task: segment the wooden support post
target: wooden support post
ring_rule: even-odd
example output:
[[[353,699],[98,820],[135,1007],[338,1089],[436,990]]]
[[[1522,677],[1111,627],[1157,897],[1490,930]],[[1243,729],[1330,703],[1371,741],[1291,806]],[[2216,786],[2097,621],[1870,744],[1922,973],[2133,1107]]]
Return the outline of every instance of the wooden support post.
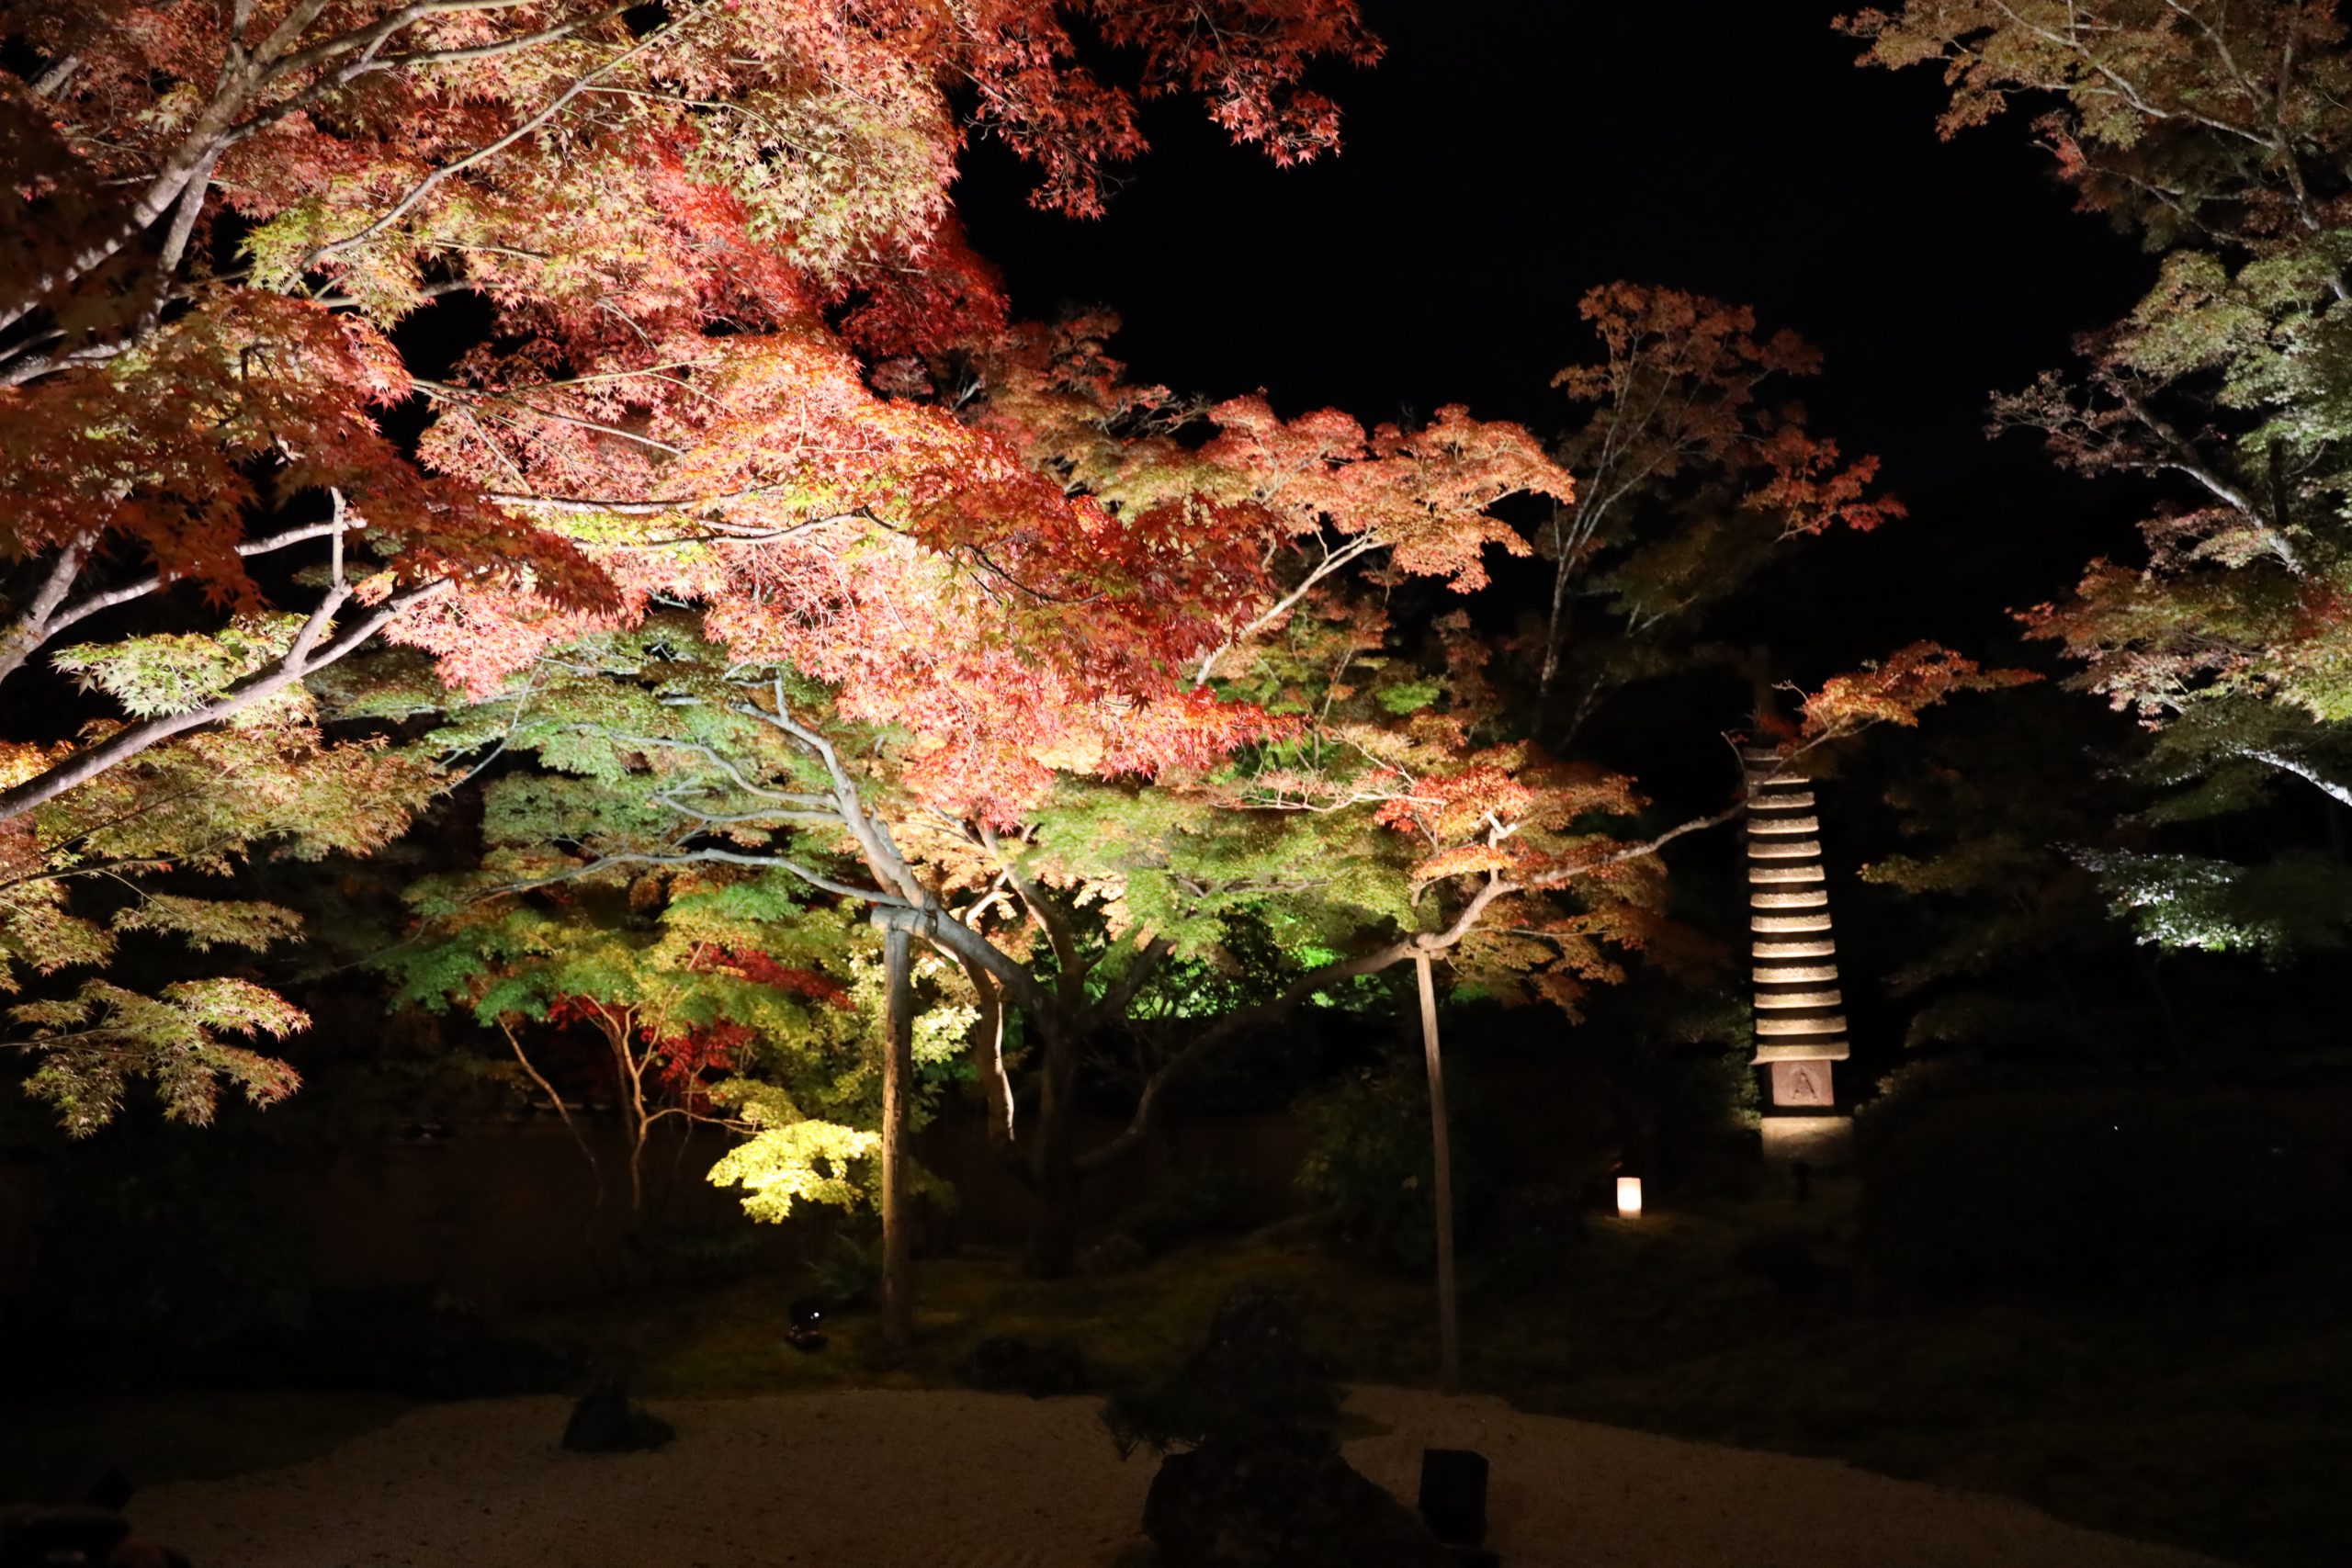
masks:
[[[884,1344],[900,1349],[911,1341],[910,1202],[907,1183],[913,1010],[908,921],[882,918],[896,911],[876,910],[875,922],[885,927],[886,990],[882,1123],[882,1197],[883,1261],[879,1300]]]
[[[1448,1122],[1430,958],[1425,951],[1415,954],[1432,1126],[1437,1274],[1441,1359],[1440,1390],[1448,1395],[1460,1392],[1460,1350],[1455,1284],[1454,1247]]]

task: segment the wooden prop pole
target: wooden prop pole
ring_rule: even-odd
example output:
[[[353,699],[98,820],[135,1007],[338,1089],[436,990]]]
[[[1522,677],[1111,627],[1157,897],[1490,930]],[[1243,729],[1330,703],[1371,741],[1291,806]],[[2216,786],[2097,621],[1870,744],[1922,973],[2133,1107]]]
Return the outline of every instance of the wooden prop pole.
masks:
[[[910,953],[910,933],[901,922],[885,924],[886,991],[882,1124],[882,1195],[883,1258],[880,1308],[884,1344],[902,1348],[911,1341],[910,1199],[907,1184],[913,1010]]]
[[[1460,1392],[1460,1351],[1455,1285],[1454,1247],[1448,1122],[1430,957],[1426,952],[1415,953],[1432,1125],[1438,1301],[1441,1352],[1440,1389],[1447,1394]]]

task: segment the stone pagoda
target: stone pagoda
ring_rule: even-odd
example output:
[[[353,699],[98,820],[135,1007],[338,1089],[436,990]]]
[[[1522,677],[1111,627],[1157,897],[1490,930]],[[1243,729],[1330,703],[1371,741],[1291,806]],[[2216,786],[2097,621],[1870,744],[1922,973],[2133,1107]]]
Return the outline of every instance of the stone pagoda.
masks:
[[[1849,1055],[1814,784],[1766,748],[1742,751],[1747,773],[1746,840],[1752,945],[1756,1056],[1768,1079],[1762,1136],[1768,1158],[1841,1163],[1850,1125],[1837,1105],[1833,1066]]]

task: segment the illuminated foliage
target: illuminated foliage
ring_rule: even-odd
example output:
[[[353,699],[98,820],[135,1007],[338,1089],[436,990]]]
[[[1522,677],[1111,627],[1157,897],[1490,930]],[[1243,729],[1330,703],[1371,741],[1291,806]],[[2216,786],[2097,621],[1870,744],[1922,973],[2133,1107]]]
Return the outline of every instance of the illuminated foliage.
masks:
[[[883,358],[985,339],[1003,317],[994,283],[957,237],[946,193],[969,133],[998,136],[1039,169],[1038,204],[1080,215],[1100,211],[1106,170],[1143,151],[1135,96],[1196,93],[1227,132],[1288,164],[1336,146],[1334,106],[1300,85],[1310,62],[1377,58],[1351,0],[1167,6],[1008,0],[956,7],[695,0],[646,11],[556,0],[214,6],[0,6],[0,35],[30,73],[0,80],[7,176],[0,190],[0,416],[16,492],[0,554],[38,572],[0,643],[0,676],[89,615],[187,583],[213,608],[257,609],[265,594],[245,564],[328,536],[308,523],[253,535],[256,514],[333,506],[334,579],[288,651],[185,713],[146,718],[0,793],[0,817],[13,816],[139,750],[285,687],[384,630],[433,641],[424,604],[481,593],[571,614],[623,611],[628,593],[588,552],[616,516],[647,519],[650,536],[770,530],[936,489],[940,468],[976,457],[923,413],[895,412],[859,378],[851,348]],[[417,379],[385,333],[431,301],[462,293],[493,318],[452,382]],[[423,472],[375,427],[376,412],[421,395],[434,410]],[[1070,25],[1088,25],[1139,71],[1129,90],[1079,64]],[[345,547],[368,570],[345,581]]]
[[[291,910],[266,902],[204,895],[202,880],[232,877],[258,855],[315,860],[331,853],[368,853],[400,835],[432,785],[430,771],[369,742],[323,743],[305,694],[299,692],[244,710],[231,723],[164,743],[0,827],[0,994],[48,993],[76,970],[110,970],[125,933],[162,933],[201,953],[222,948],[259,951],[299,938],[301,921]],[[84,979],[68,997],[18,1000],[8,1007],[14,1045],[40,1060],[26,1087],[54,1106],[70,1132],[88,1133],[112,1116],[130,1079],[151,1078],[174,1119],[201,1122],[211,1119],[220,1080],[265,1105],[292,1091],[300,1078],[286,1064],[221,1042],[222,1034],[283,1036],[306,1022],[300,1011],[244,978],[178,981],[149,996],[107,979]],[[0,780],[36,773],[60,748],[0,742]]]
[[[2116,785],[2086,788],[2086,777],[2132,753],[2136,731],[2127,723],[2081,712],[2079,696],[2043,688],[1952,716],[1922,737],[1860,759],[1848,778],[1858,781],[1884,765],[1884,802],[1893,810],[1900,851],[1878,855],[1860,869],[1860,879],[1903,896],[1882,918],[1888,949],[1902,955],[1886,977],[1889,990],[1911,1010],[1905,1043],[1915,1050],[2020,1048],[2041,1057],[2066,1052],[2120,1052],[2152,1041],[2162,1021],[2149,1017],[2146,976],[2085,856],[2145,845],[2149,830],[2117,810],[2145,805],[2147,794]]]
[[[2131,475],[2163,486],[2140,564],[2092,561],[2071,599],[2026,611],[2025,624],[2082,662],[2076,681],[2158,731],[2143,776],[2174,792],[2151,816],[2167,821],[2242,810],[2306,784],[2352,806],[2344,725],[2352,717],[2352,356],[2346,331],[2352,52],[2333,4],[2234,5],[2216,0],[1912,0],[1896,11],[1867,11],[1847,22],[1882,65],[1940,64],[1952,95],[1941,126],[1948,136],[2025,105],[2080,202],[2162,254],[2154,287],[2125,319],[2080,339],[2081,375],[2049,375],[1994,403],[1996,428],[2035,431],[2059,463],[2087,475]],[[2214,865],[2110,861],[2109,883],[2153,942],[2275,948],[2242,901],[2274,888],[2290,925],[2318,906],[2300,893],[2311,868],[2218,870]]]
[[[1535,545],[1552,563],[1552,588],[1536,676],[1540,729],[1555,739],[1571,737],[1611,690],[1694,654],[1661,646],[1668,629],[1690,633],[1708,608],[1735,593],[1784,543],[1841,525],[1866,532],[1904,513],[1899,502],[1875,491],[1876,457],[1844,458],[1836,442],[1812,434],[1802,405],[1771,400],[1781,381],[1818,373],[1819,353],[1786,330],[1759,339],[1752,310],[1679,290],[1617,282],[1589,290],[1578,307],[1604,348],[1600,363],[1563,369],[1553,383],[1591,412],[1559,443],[1560,460],[1577,478],[1574,498],[1560,498]],[[1577,617],[1577,600],[1599,599],[1600,615]],[[1565,713],[1551,712],[1555,688],[1568,699]],[[1565,662],[1575,666],[1568,687],[1560,687]]]
[[[1236,657],[1223,711],[1249,717],[1243,729],[1174,736],[1172,750],[1142,750],[1156,731],[1062,749],[1028,795],[944,788],[930,762],[938,744],[913,723],[864,721],[802,671],[702,642],[684,615],[565,648],[494,698],[458,711],[431,742],[452,759],[488,749],[540,765],[505,772],[487,787],[481,871],[434,894],[458,921],[526,895],[630,887],[650,874],[782,873],[823,896],[915,912],[926,940],[964,971],[970,1066],[989,1103],[989,1126],[1037,1187],[1040,1229],[1031,1261],[1047,1270],[1068,1266],[1066,1224],[1079,1180],[1137,1148],[1173,1087],[1216,1054],[1306,1002],[1427,950],[1447,956],[1459,980],[1572,1007],[1588,986],[1620,979],[1623,953],[1650,949],[1672,962],[1688,942],[1664,921],[1657,848],[1686,832],[1728,819],[1736,807],[1641,840],[1622,833],[1642,804],[1627,779],[1553,762],[1529,746],[1474,746],[1465,731],[1493,706],[1480,643],[1459,620],[1447,624],[1449,660],[1435,679],[1388,655],[1379,615],[1325,596]],[[1073,1144],[1077,1063],[1089,1040],[1123,1028],[1172,964],[1217,964],[1235,919],[1269,931],[1290,961],[1272,996],[1205,1021],[1147,1073],[1127,1127],[1091,1149]],[[1938,650],[1912,649],[1817,699],[1800,750],[1894,720],[1956,691],[2001,682]],[[797,1134],[776,1143],[784,1194],[802,1190]],[[435,699],[429,678],[404,695],[388,677],[366,688],[378,705]],[[1022,750],[1027,734],[973,728],[958,744]],[[1007,1012],[1022,1017],[1026,1055],[1007,1054]]]
[[[1039,170],[1038,204],[1081,216],[1100,211],[1107,171],[1141,152],[1136,97],[1190,92],[1230,135],[1289,164],[1336,146],[1334,107],[1299,84],[1311,62],[1377,57],[1350,0],[1171,6],[1006,0],[954,7],[702,0],[639,10],[556,0],[292,3],[223,7],[0,4],[0,431],[12,487],[0,560],[17,569],[0,634],[0,682],[44,654],[106,703],[74,746],[10,745],[0,775],[11,964],[44,973],[107,956],[107,917],[68,912],[62,889],[174,865],[209,867],[273,838],[364,852],[423,796],[413,769],[379,777],[344,823],[312,812],[387,759],[305,739],[226,759],[221,749],[287,729],[272,709],[379,636],[432,649],[448,678],[487,691],[562,637],[628,623],[656,595],[733,601],[739,634],[785,642],[871,701],[970,673],[884,637],[829,590],[887,563],[897,588],[986,597],[1025,571],[1023,592],[1084,594],[1054,563],[1106,520],[936,400],[887,396],[924,385],[923,356],[989,344],[1004,324],[995,277],[961,241],[946,193],[970,134],[999,136]],[[419,378],[388,334],[458,296],[485,317],[448,380]],[[1245,568],[1246,529],[1194,557],[1182,505],[1116,533],[1116,547],[1183,556],[1207,576]],[[145,892],[139,919],[213,942],[285,936],[288,922],[179,915]],[[101,1118],[120,1075],[85,1054],[36,1086]],[[187,824],[153,802],[232,766],[218,819]],[[1087,690],[1165,650],[1103,638],[1071,686]],[[1138,72],[1127,89],[1079,64],[1070,28],[1090,28]],[[89,1009],[45,1015],[31,1043],[95,1039]],[[426,412],[413,451],[379,427],[389,411]],[[953,649],[997,671],[995,690],[1019,661],[1002,644]],[[798,604],[761,612],[779,577],[809,584]],[[175,1072],[175,1111],[200,1117],[210,1101]],[[277,1066],[243,1081],[266,1099],[294,1081]],[[145,836],[116,851],[126,795]],[[1035,784],[1011,774],[977,780],[982,795]],[[290,576],[307,603],[281,612]]]
[[[2250,953],[2276,964],[2315,949],[2340,950],[2352,933],[2352,882],[2331,857],[2303,852],[2253,866],[2188,854],[2106,853],[2085,857],[2115,908],[2124,911],[2142,942],[2167,948]]]
[[[855,987],[861,937],[837,912],[804,908],[791,884],[717,866],[698,874],[655,872],[534,897],[453,902],[446,883],[421,883],[411,897],[435,919],[385,961],[401,983],[400,999],[435,1009],[454,1007],[503,1032],[521,1068],[570,1123],[567,1093],[616,1105],[628,1132],[627,1213],[637,1224],[647,1201],[646,1156],[655,1131],[670,1122],[718,1123],[751,1139],[726,1168],[752,1188],[754,1212],[779,1218],[796,1198],[850,1206],[864,1194],[850,1162],[871,1153],[877,1080],[868,1044],[875,1024],[870,987]]]

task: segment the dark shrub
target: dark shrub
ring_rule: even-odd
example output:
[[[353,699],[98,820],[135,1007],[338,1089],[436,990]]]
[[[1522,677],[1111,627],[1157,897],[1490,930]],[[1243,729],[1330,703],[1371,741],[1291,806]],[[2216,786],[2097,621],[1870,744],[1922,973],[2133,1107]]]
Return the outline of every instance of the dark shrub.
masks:
[[[204,1132],[168,1128],[135,1141],[119,1131],[92,1145],[69,1150],[52,1168],[48,1206],[37,1240],[40,1266],[33,1275],[35,1313],[76,1336],[112,1340],[158,1352],[158,1359],[235,1339],[285,1334],[300,1326],[311,1307],[310,1238],[294,1218],[262,1201],[244,1171],[262,1164],[249,1146],[203,1144]]]
[[[835,1235],[821,1253],[808,1265],[808,1278],[814,1295],[837,1311],[870,1305],[878,1298],[883,1261],[880,1236],[863,1237],[845,1231]]]
[[[467,1302],[435,1292],[322,1293],[308,1332],[280,1347],[276,1359],[277,1376],[304,1386],[379,1389],[428,1400],[481,1398],[554,1392],[577,1384],[582,1368],[579,1355],[537,1337],[511,1330]],[[252,1364],[258,1368],[271,1363],[257,1356]]]
[[[1140,1444],[1164,1450],[1175,1444],[1201,1442],[1215,1433],[1297,1424],[1328,1425],[1336,1415],[1340,1399],[1329,1366],[1306,1348],[1295,1315],[1283,1295],[1261,1287],[1246,1285],[1233,1292],[1216,1309],[1204,1339],[1164,1382],[1153,1387],[1125,1392],[1109,1402],[1103,1416],[1123,1451]]]
[[[1777,1227],[1745,1239],[1732,1256],[1736,1267],[1766,1281],[1781,1294],[1801,1299],[1814,1295],[1828,1281],[1830,1271],[1815,1252],[1815,1237],[1805,1230]]]
[[[1141,1243],[1123,1234],[1113,1233],[1080,1252],[1076,1259],[1078,1271],[1083,1276],[1099,1277],[1129,1272],[1149,1262],[1150,1253]]]
[[[1431,1266],[1435,1257],[1434,1167],[1426,1071],[1416,1058],[1379,1072],[1363,1072],[1300,1106],[1312,1140],[1297,1182],[1304,1192],[1324,1209],[1339,1243],[1360,1255],[1419,1269]],[[1493,1184],[1487,1152],[1494,1140],[1475,1134],[1476,1098],[1456,1071],[1448,1071],[1448,1092],[1453,1204],[1457,1237],[1467,1237],[1488,1201]]]
[[[1091,1371],[1080,1350],[1067,1342],[1035,1344],[1012,1337],[998,1337],[979,1341],[967,1357],[963,1372],[973,1387],[992,1391],[1023,1393],[1035,1398],[1081,1393],[1091,1385]]]
[[[1226,1167],[1202,1164],[1175,1168],[1151,1194],[1125,1209],[1112,1225],[1113,1232],[1131,1238],[1155,1256],[1201,1236],[1243,1230],[1250,1221],[1252,1191],[1241,1173]]]
[[[2275,1263],[2309,1241],[2335,1207],[2335,1181],[2283,1122],[2249,1101],[2183,1094],[2011,1092],[1905,1097],[1868,1114],[1858,1128],[1864,1185],[1859,1237],[1864,1258],[1880,1275],[1902,1285],[1945,1290],[2018,1283],[2076,1286],[2185,1281],[2242,1275]]]
[[[766,1258],[763,1237],[745,1227],[676,1231],[647,1230],[634,1233],[629,1243],[650,1282],[693,1286],[724,1285],[739,1282],[759,1272]]]
[[[1554,1183],[1529,1183],[1506,1190],[1496,1201],[1490,1230],[1491,1277],[1494,1287],[1509,1293],[1550,1289],[1561,1280],[1572,1257],[1586,1240],[1583,1211],[1573,1191]]]

